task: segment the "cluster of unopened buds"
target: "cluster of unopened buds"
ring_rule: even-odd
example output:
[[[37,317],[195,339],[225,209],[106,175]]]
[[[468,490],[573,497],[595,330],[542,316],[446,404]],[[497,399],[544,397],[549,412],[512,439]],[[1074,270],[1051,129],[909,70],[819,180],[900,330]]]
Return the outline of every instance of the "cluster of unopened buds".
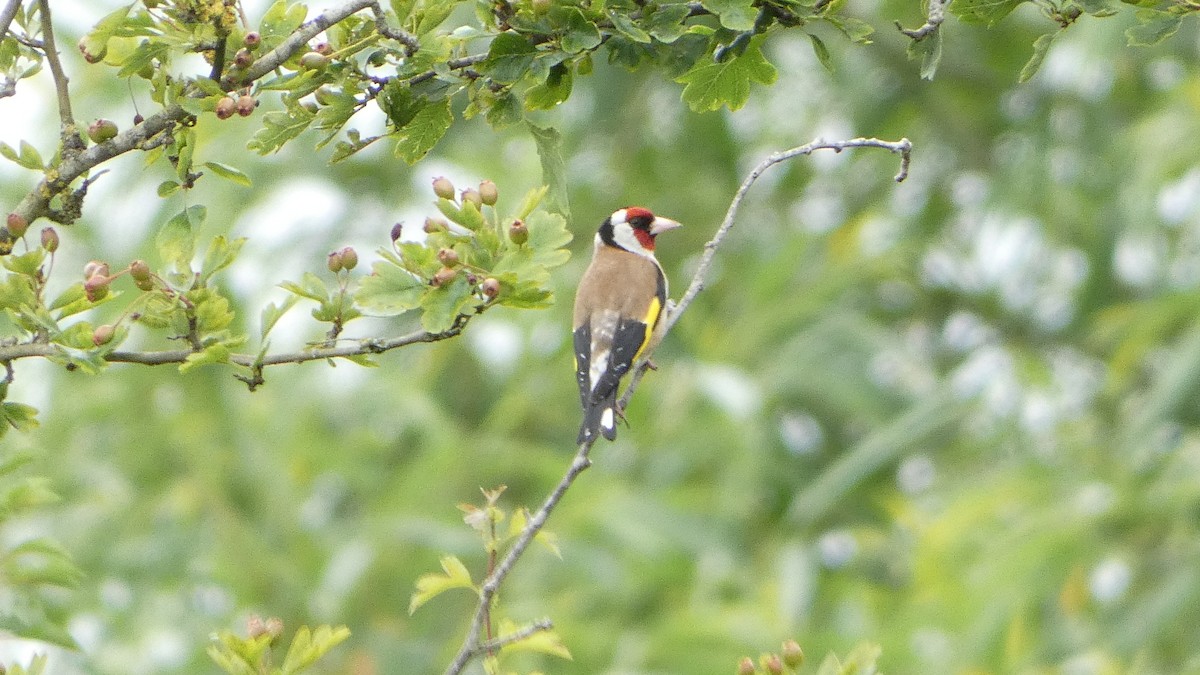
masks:
[[[769,675],[781,675],[786,672],[794,672],[803,664],[804,654],[799,644],[794,640],[789,640],[784,641],[780,652],[764,654],[760,657],[758,665],[751,657],[744,657],[739,663],[736,671],[736,675],[755,675],[759,673],[765,673]]]
[[[351,247],[344,247],[342,249],[329,253],[327,257],[327,266],[330,271],[336,274],[344,270],[348,272],[354,269],[358,263],[358,256],[356,251]]]
[[[432,183],[433,192],[439,199],[452,200],[457,196],[461,204],[472,203],[477,210],[485,206],[494,206],[498,200],[498,188],[492,180],[482,180],[477,188],[468,188],[458,192],[452,182],[446,177],[435,177]],[[457,252],[450,248],[441,248],[436,256],[442,265],[429,282],[436,287],[447,284],[457,277],[461,263]],[[495,298],[500,294],[500,282],[492,277],[487,277],[480,281],[477,275],[467,269],[467,281],[472,287],[478,284],[479,290],[489,301]],[[522,246],[528,239],[528,228],[519,220],[514,220],[510,226],[508,234],[513,243]],[[442,218],[426,218],[423,229],[426,234],[452,231],[454,227]],[[393,228],[393,241],[399,238],[400,224]]]
[[[265,635],[269,636],[272,643],[283,633],[284,626],[282,620],[276,617],[271,617],[264,620],[260,615],[251,615],[247,620],[247,636],[251,639],[255,639]]]
[[[259,102],[248,93],[243,93],[236,95],[230,94],[219,99],[215,107],[215,113],[218,118],[223,120],[231,117],[235,114],[244,117],[251,116]],[[261,45],[262,39],[258,32],[249,32],[243,38],[243,47],[236,52],[233,61],[233,67],[239,70],[244,70],[250,67],[254,62],[253,52]]]
[[[90,261],[84,268],[84,293],[89,302],[98,302],[108,296],[112,282],[122,275],[128,273],[137,288],[143,291],[151,291],[155,289],[155,277],[148,264],[140,259],[130,263],[128,267],[112,275],[109,266],[106,262],[96,260]],[[93,331],[93,343],[97,346],[101,346],[111,341],[116,333],[115,324],[102,324]],[[45,231],[43,231],[43,242],[45,242]]]

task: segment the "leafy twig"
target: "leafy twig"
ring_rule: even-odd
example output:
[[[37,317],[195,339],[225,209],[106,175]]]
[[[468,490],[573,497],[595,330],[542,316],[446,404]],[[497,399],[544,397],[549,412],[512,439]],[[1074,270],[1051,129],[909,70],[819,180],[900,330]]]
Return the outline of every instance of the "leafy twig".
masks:
[[[454,337],[461,333],[466,322],[459,322],[449,330],[441,333],[431,333],[423,330],[387,339],[375,338],[358,340],[354,344],[313,349],[299,352],[269,354],[262,357],[248,354],[234,354],[229,357],[230,363],[251,368],[284,364],[295,364],[324,359],[347,358],[383,353],[398,348],[418,343],[434,342]],[[109,363],[126,363],[153,366],[185,363],[188,357],[196,353],[195,349],[180,349],[142,352],[124,351],[114,351],[103,356]],[[0,346],[0,364],[23,358],[59,355],[64,353],[62,348],[52,344],[37,342]]]
[[[512,633],[489,640],[479,645],[478,653],[489,653],[494,652],[508,645],[528,638],[538,633],[551,630],[553,629],[553,623],[548,619],[544,619],[535,622]]]
[[[7,35],[9,27],[15,16],[21,4],[21,0],[9,0],[0,12],[0,39],[2,39]]]
[[[503,559],[482,585],[478,605],[464,641],[445,674],[458,675],[471,660],[487,650],[491,641],[481,643],[480,636],[494,596],[520,557],[544,525],[551,513],[578,476],[591,465],[589,454],[595,441],[594,437],[581,445],[566,472],[538,510],[531,517]],[[859,138],[845,141],[816,141],[769,156],[748,174],[731,201],[723,222],[707,245],[699,265],[683,297],[670,313],[666,330],[670,330],[701,290],[718,248],[732,227],[743,199],[751,187],[764,172],[773,166],[799,156],[806,156],[819,149],[829,149],[839,152],[847,148],[872,147],[886,149],[901,156],[901,167],[894,180],[902,181],[907,177],[912,147],[908,139],[892,142],[871,138]],[[619,404],[623,407],[627,404],[645,369],[648,353],[636,370]]]

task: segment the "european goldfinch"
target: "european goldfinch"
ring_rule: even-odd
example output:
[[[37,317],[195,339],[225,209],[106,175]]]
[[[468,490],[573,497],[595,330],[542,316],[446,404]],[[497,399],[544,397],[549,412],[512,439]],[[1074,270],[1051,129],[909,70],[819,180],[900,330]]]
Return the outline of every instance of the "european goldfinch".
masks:
[[[595,236],[593,258],[578,287],[574,308],[573,331],[576,374],[584,416],[577,443],[593,440],[598,432],[611,441],[616,437],[617,397],[619,382],[648,347],[659,339],[666,322],[661,321],[668,294],[667,279],[654,254],[656,235],[681,226],[676,221],[656,216],[646,208],[631,207],[617,210],[603,222]]]

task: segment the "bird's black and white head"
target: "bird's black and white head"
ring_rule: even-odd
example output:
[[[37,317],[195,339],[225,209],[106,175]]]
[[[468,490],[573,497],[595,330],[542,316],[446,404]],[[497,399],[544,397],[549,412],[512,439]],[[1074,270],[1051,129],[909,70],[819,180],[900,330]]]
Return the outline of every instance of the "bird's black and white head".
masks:
[[[681,226],[680,222],[654,215],[650,210],[640,207],[627,207],[616,211],[603,222],[596,236],[596,246],[606,245],[615,247],[650,258],[654,257],[655,239],[658,234]]]

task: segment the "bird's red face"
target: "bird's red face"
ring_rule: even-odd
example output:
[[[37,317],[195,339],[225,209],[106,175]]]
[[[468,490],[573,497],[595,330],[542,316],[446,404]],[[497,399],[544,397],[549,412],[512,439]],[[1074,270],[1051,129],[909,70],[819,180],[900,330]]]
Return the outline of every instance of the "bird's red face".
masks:
[[[611,229],[611,238],[613,243],[626,250],[643,255],[653,256],[656,236],[663,232],[680,227],[680,222],[656,216],[648,209],[641,207],[628,207],[612,213],[607,224]]]

